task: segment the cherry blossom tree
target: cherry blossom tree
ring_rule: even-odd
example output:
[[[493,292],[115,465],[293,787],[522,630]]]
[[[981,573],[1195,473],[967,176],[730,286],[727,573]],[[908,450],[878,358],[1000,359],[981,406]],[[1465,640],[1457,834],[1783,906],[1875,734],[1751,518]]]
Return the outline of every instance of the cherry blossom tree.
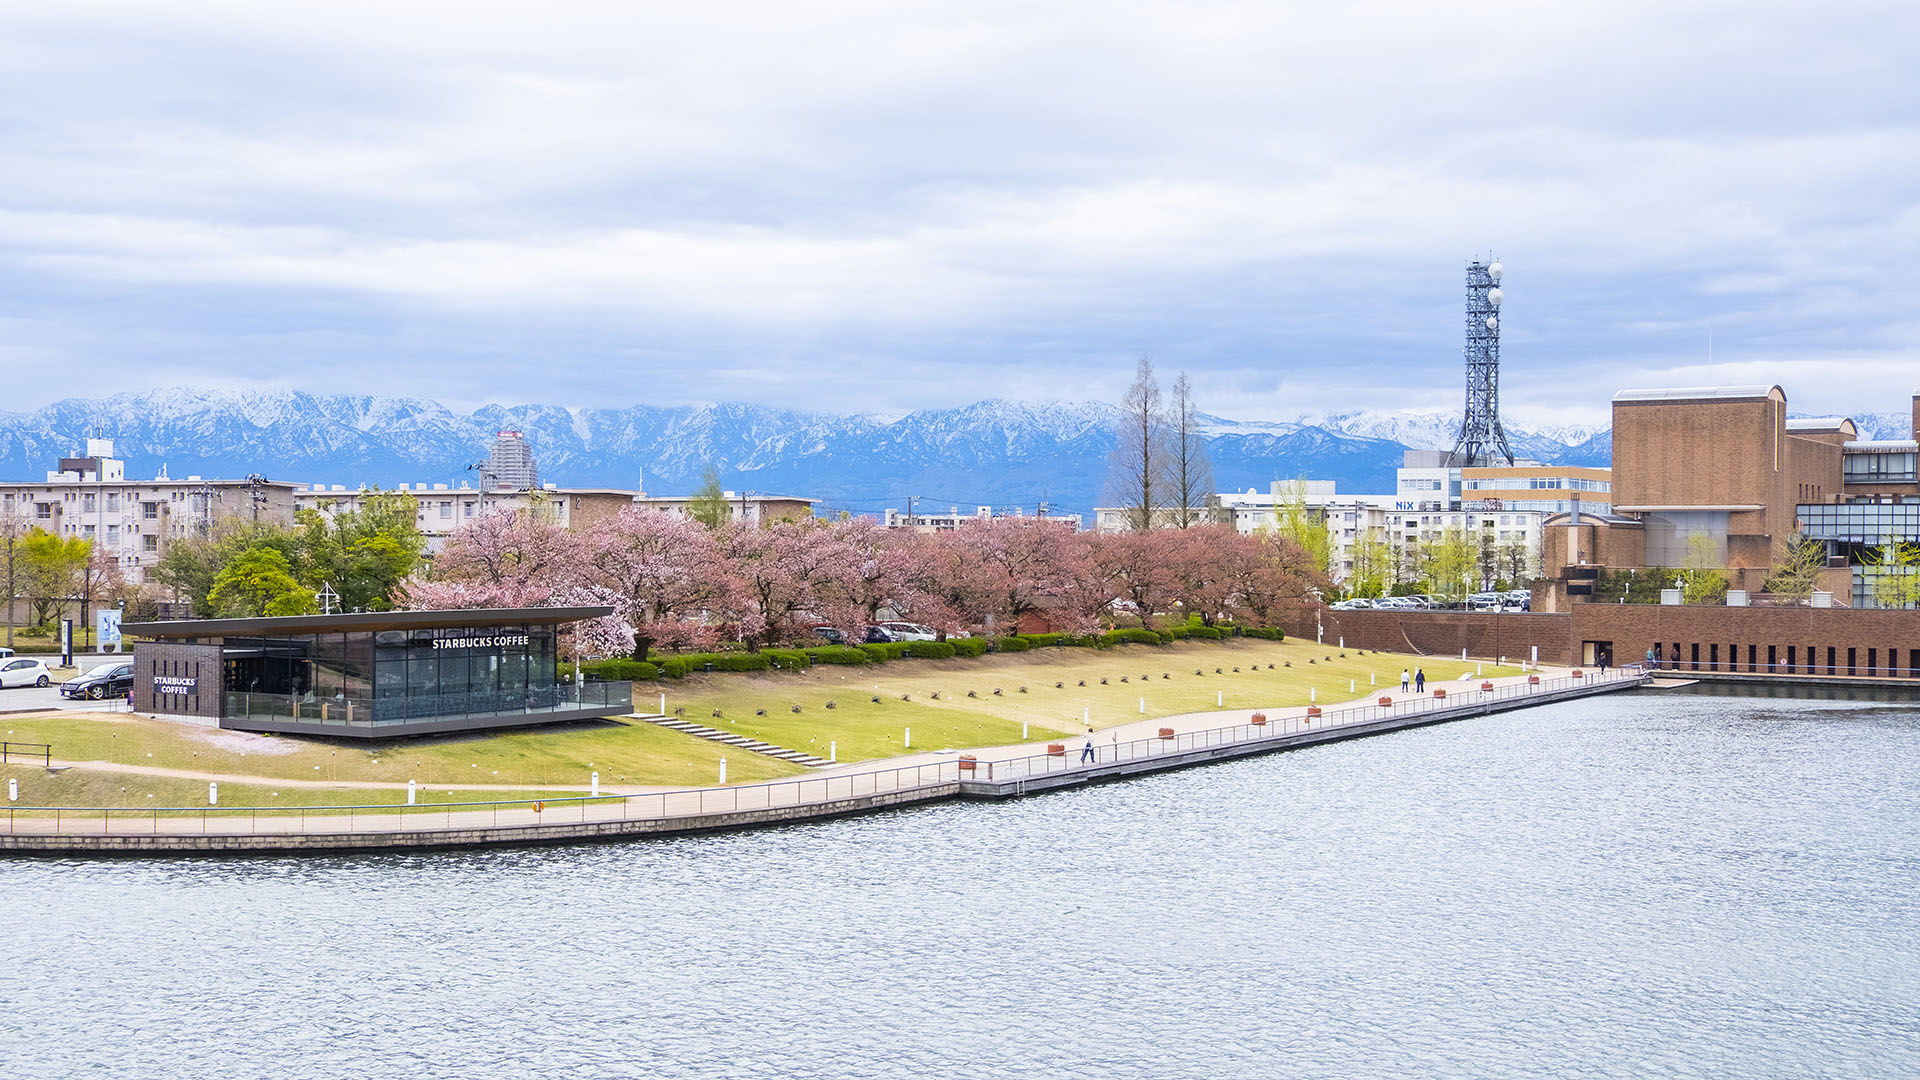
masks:
[[[793,633],[801,616],[838,625],[851,623],[861,617],[863,581],[861,553],[842,534],[821,521],[780,521],[759,527],[740,521],[722,527],[719,541],[746,593],[757,619],[757,630],[744,633],[758,645],[774,643],[784,633]]]
[[[944,634],[959,629],[959,616],[935,593],[932,576],[924,571],[929,538],[909,530],[890,530],[867,518],[832,523],[831,528],[854,553],[858,563],[858,580],[854,582],[853,605],[859,618],[839,629],[855,634],[880,619],[883,609],[896,618],[909,619],[925,624]]]
[[[1176,555],[1181,552],[1185,531],[1157,530],[1097,535],[1090,540],[1090,558],[1102,592],[1100,603],[1114,606],[1117,614],[1124,611],[1136,617],[1143,628],[1150,628],[1152,616],[1169,611],[1174,600],[1179,597],[1182,577],[1176,565]]]
[[[612,523],[587,534],[586,562],[590,569],[590,584],[599,586],[632,632],[631,656],[642,660],[655,645],[684,648],[708,646],[718,639],[722,622],[751,613],[739,580],[712,532],[690,518],[635,506],[622,511]]]
[[[942,566],[949,574],[947,587],[963,615],[978,625],[990,625],[1011,633],[1024,615],[1040,615],[1057,626],[1080,627],[1092,625],[1100,600],[1088,537],[1058,523],[1039,518],[994,518],[971,522],[942,536],[949,550]]]
[[[572,532],[546,516],[522,508],[490,510],[454,532],[434,562],[433,579],[458,582],[552,588],[584,583],[587,576],[585,544],[581,535]]]

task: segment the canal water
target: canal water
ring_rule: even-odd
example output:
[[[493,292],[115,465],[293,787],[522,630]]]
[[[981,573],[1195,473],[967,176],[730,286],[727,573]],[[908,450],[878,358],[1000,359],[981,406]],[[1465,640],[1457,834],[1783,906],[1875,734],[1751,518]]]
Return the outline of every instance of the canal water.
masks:
[[[1920,1073],[1920,720],[1914,705],[1639,693],[1581,701],[1001,804],[951,804],[779,830],[603,846],[309,859],[12,862],[0,864],[0,1076],[299,1077],[1910,1077]]]

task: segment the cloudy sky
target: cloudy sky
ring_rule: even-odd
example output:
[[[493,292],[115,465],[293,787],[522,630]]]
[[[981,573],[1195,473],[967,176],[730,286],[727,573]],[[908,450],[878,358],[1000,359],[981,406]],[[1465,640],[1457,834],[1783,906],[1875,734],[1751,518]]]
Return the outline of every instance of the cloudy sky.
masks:
[[[1464,261],[1492,251],[1507,265],[1504,374],[1508,413],[1537,422],[1599,420],[1618,386],[1779,381],[1797,410],[1898,411],[1920,376],[1920,8],[1900,3],[1124,3],[540,3],[62,3],[0,3],[0,354],[12,374],[6,407],[169,384],[427,395],[455,404],[751,401],[835,410],[905,410],[988,398],[1118,398],[1138,354],[1191,374],[1204,409],[1250,420],[1354,408],[1457,408]]]

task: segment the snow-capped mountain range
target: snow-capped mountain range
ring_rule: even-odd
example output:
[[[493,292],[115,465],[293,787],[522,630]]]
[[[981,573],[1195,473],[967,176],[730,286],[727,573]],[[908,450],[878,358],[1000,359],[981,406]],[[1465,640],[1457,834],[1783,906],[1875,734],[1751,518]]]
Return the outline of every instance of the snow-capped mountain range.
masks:
[[[0,477],[34,480],[93,436],[113,439],[130,477],[263,475],[303,483],[378,484],[471,482],[496,431],[523,431],[536,455],[543,481],[575,486],[644,487],[654,495],[691,492],[708,463],[716,466],[729,489],[814,496],[828,509],[870,513],[905,505],[909,494],[926,510],[987,505],[1088,514],[1101,499],[1118,409],[1104,402],[988,402],[896,415],[810,413],[743,404],[572,409],[549,405],[487,406],[465,414],[428,399],[172,388],[93,399],[67,399],[28,413],[0,413]],[[1355,412],[1280,421],[1206,420],[1208,448],[1219,490],[1265,489],[1272,480],[1300,476],[1336,480],[1342,492],[1389,492],[1405,449],[1450,447],[1459,421],[1452,415]],[[1578,427],[1530,429],[1510,422],[1505,426],[1516,454],[1547,462],[1605,465],[1610,459],[1610,432]],[[1907,416],[1856,417],[1864,437],[1906,437]]]

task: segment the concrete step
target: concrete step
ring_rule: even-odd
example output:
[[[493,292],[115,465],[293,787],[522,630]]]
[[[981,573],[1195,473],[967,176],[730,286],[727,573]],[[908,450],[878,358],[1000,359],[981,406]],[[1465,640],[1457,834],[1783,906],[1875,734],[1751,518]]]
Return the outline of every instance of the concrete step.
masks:
[[[816,768],[833,763],[806,753],[722,730],[694,723],[672,716],[639,714],[635,718],[672,730],[747,751]]]

